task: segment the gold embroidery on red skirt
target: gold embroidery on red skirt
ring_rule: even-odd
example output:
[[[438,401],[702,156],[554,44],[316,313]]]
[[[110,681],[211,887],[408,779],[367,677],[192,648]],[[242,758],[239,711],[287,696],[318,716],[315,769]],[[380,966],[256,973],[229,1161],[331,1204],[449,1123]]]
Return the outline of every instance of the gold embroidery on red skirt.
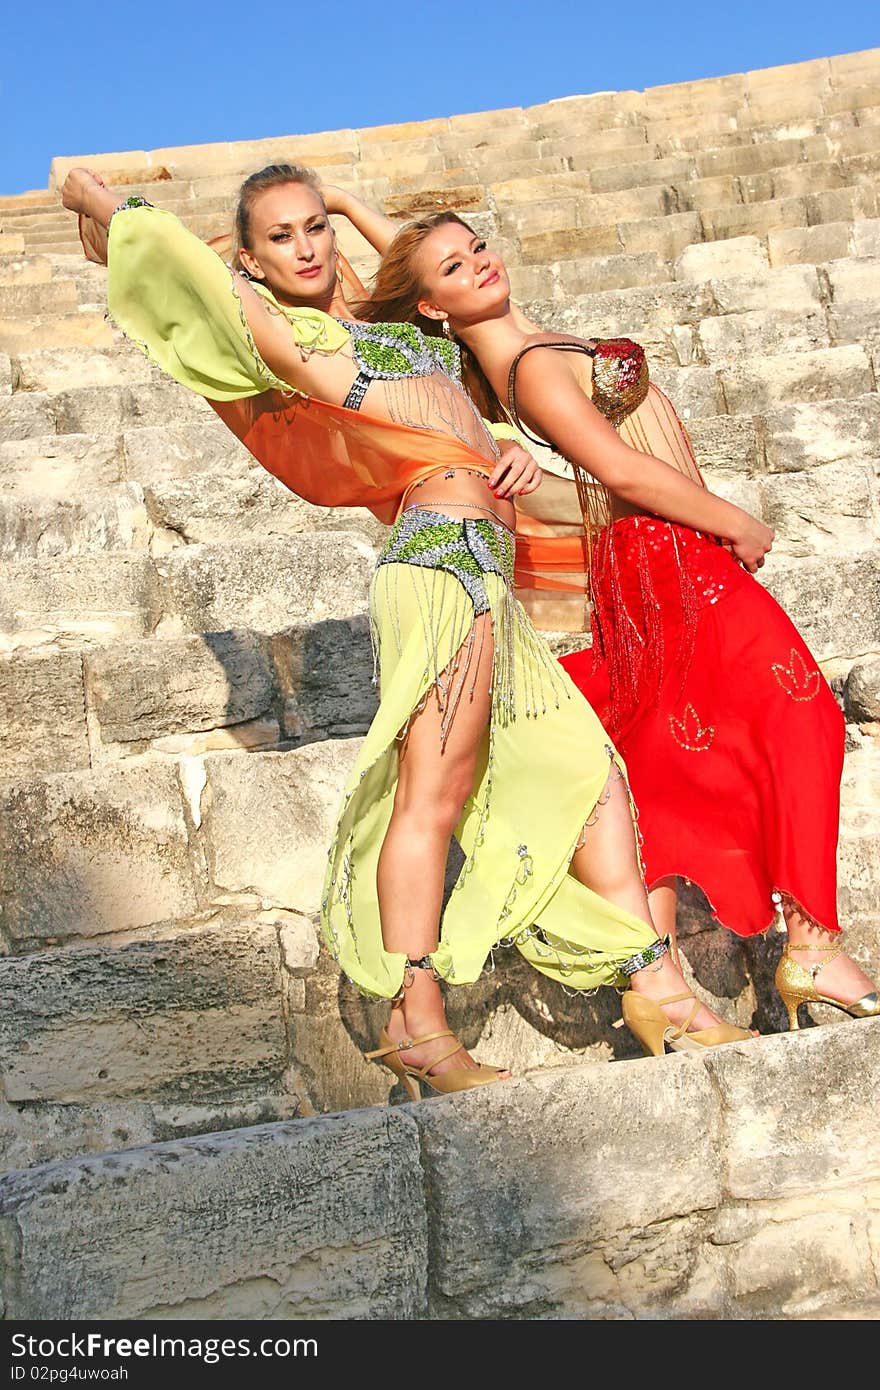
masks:
[[[715,734],[715,726],[702,726],[693,704],[688,703],[685,707],[683,718],[679,720],[670,714],[669,723],[671,732],[679,746],[689,751],[708,751]]]
[[[771,670],[777,682],[786,694],[794,701],[805,702],[814,699],[819,691],[821,678],[818,670],[809,671],[801,654],[795,649],[790,650],[790,665],[786,667],[780,663],[771,664]]]

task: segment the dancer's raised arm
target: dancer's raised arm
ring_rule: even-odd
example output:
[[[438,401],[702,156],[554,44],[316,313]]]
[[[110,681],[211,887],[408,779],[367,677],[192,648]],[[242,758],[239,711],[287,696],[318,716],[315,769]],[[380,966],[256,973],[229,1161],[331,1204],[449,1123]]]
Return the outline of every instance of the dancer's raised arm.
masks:
[[[370,207],[352,193],[337,186],[321,184],[321,192],[329,214],[344,215],[377,252],[383,256],[403,224]]]

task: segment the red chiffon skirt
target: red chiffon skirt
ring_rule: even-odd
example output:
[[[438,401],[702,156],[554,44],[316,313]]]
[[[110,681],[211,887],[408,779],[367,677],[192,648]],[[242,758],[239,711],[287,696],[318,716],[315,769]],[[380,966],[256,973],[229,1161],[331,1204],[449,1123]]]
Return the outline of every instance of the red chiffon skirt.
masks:
[[[602,533],[594,553],[593,647],[561,659],[602,720],[626,762],[631,788],[639,813],[648,886],[669,875],[683,876],[702,888],[718,921],[743,937],[770,927],[781,894],[827,930],[837,930],[836,865],[845,722],[831,691],[795,627],[770,594],[738,564],[717,539],[648,515],[621,519]]]

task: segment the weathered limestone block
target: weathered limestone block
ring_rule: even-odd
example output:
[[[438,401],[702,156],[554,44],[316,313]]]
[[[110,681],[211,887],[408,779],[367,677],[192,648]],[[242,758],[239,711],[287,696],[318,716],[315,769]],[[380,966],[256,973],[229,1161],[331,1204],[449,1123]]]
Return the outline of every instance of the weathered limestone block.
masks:
[[[115,340],[114,330],[106,320],[103,311],[81,308],[61,315],[52,314],[0,318],[0,349],[15,355],[22,351],[44,347],[53,349],[66,345],[75,346],[80,345],[102,347],[111,347]]]
[[[10,1002],[0,1019],[0,1073],[7,1100],[82,1102],[125,1096],[203,1100],[277,1084],[287,1061],[282,1010],[279,944],[275,927],[220,914],[213,920],[180,932],[170,923],[151,933],[150,939],[111,947],[79,947],[0,960],[0,980]]]
[[[204,400],[173,382],[159,378],[137,385],[110,385],[102,387],[89,387],[61,392],[54,398],[58,432],[103,434],[112,431],[121,431],[139,423],[152,424],[164,419],[176,422],[194,419],[208,413],[211,409]]]
[[[780,354],[721,366],[721,379],[729,410],[733,413],[755,414],[789,404],[858,396],[873,390],[874,385],[870,362],[863,347],[849,345],[798,353],[791,357]]]
[[[701,240],[702,230],[698,213],[694,212],[670,213],[663,217],[620,222],[617,229],[623,248],[628,254],[654,250],[665,263],[674,261],[686,247]]]
[[[145,489],[165,482],[176,483],[196,474],[218,478],[238,477],[254,468],[253,457],[222,422],[211,415],[197,421],[144,426],[124,430],[123,443],[126,475],[139,482]]]
[[[701,281],[718,276],[763,275],[768,267],[767,250],[758,238],[745,236],[728,240],[688,245],[677,258],[674,270],[674,278],[678,280]]]
[[[295,1118],[301,1111],[300,1098],[291,1092],[263,1092],[255,1098],[189,1100],[144,1102],[133,1098],[98,1101],[91,1097],[89,1103],[23,1102],[13,1106],[0,1100],[0,1169],[17,1170],[88,1154],[103,1154],[121,1149],[139,1148],[149,1144]]]
[[[843,221],[816,225],[811,227],[770,231],[766,237],[770,263],[774,267],[782,267],[793,264],[806,263],[817,265],[849,255],[853,230],[850,222]]]
[[[272,640],[273,656],[284,703],[283,723],[286,737],[300,739],[324,732],[332,736],[365,732],[377,708],[378,692],[373,680],[373,659],[368,622],[365,616],[300,625]]]
[[[652,366],[678,366],[681,361],[681,338],[690,325],[712,314],[714,307],[708,286],[675,283],[574,296],[565,302],[529,305],[526,310],[546,327],[590,337],[623,336],[634,338],[644,347]]]
[[[207,783],[201,802],[210,876],[219,890],[254,891],[270,903],[302,913],[314,912],[319,905],[329,845],[345,782],[357,754],[359,740],[347,739],[313,744],[285,753],[216,753],[205,759]]]
[[[781,139],[772,143],[751,143],[706,150],[696,155],[695,160],[698,177],[703,178],[724,175],[754,174],[776,166],[796,163],[802,156],[801,142],[793,139]]]
[[[859,183],[851,187],[821,191],[806,196],[804,201],[806,208],[808,224],[841,220],[854,221],[858,219],[877,217],[879,209],[876,191],[872,184]]]
[[[689,211],[716,210],[720,207],[736,204],[738,200],[738,181],[729,175],[720,177],[677,181],[672,187],[676,210]],[[730,233],[735,236],[740,233]]]
[[[864,738],[859,746],[849,752],[845,760],[841,789],[842,815],[838,857],[839,869],[838,906],[847,928],[847,938],[856,957],[874,978],[880,970],[880,952],[877,911],[877,905],[880,900],[880,858],[877,853],[878,789],[880,785],[880,744],[876,738]]]
[[[120,347],[110,351],[62,348],[21,352],[17,357],[18,390],[58,393],[83,389],[95,389],[109,386],[137,384],[158,380],[158,373],[141,353],[133,348],[126,350]]]
[[[572,225],[549,231],[541,230],[525,233],[511,230],[511,234],[518,236],[522,260],[526,264],[537,263],[543,266],[548,262],[608,253],[613,254],[620,251],[620,242],[616,225],[611,224],[579,228],[574,225],[574,213],[572,217]],[[502,225],[509,230],[509,219],[503,216]]]
[[[15,259],[5,257],[0,264],[0,287],[49,283],[53,277],[53,263],[47,256],[34,255]]]
[[[36,436],[54,433],[56,420],[54,401],[47,393],[16,393],[0,396],[0,442],[26,440]]]
[[[144,551],[149,547],[151,531],[142,491],[136,483],[121,483],[97,494],[80,486],[72,487],[64,497],[19,495],[0,502],[0,557],[12,559],[86,554],[103,551]]]
[[[767,568],[767,587],[788,614],[818,661],[824,661],[874,649],[880,646],[880,576],[874,557],[817,557],[776,559],[771,553]]]
[[[318,931],[313,923],[307,918],[295,913],[272,914],[266,913],[267,917],[273,916],[278,923],[282,962],[286,970],[295,975],[310,975],[317,966],[320,947]]]
[[[470,1094],[468,1105],[444,1099],[412,1111],[421,1135],[426,1182],[432,1194],[434,1317],[618,1317],[624,1312],[655,1314],[674,1293],[678,1307],[699,1270],[698,1232],[673,1256],[679,1226],[687,1229],[692,1212],[717,1206],[722,1192],[721,1114],[706,1072],[676,1057],[660,1068],[648,1060],[605,1067],[558,1069]],[[623,1271],[630,1262],[646,1259],[656,1246],[668,1257],[632,1283]],[[716,1289],[703,1313],[710,1316],[721,1292]],[[663,1173],[661,1182],[645,1176]]]
[[[857,1024],[833,1025],[780,1035],[752,1049],[751,1044],[709,1051],[704,1061],[718,1087],[724,1119],[723,1146],[727,1153],[727,1184],[733,1201],[768,1201],[798,1195],[815,1197],[827,1180],[830,1188],[851,1189],[878,1177],[878,1157],[870,1136],[875,1095],[880,1079],[880,1020],[860,1020]],[[854,1046],[862,1062],[854,1067]],[[779,1270],[779,1278],[789,1277],[793,1271]]]
[[[819,282],[815,268],[796,266],[746,276],[736,275],[711,280],[710,285],[717,313],[728,314],[750,311],[762,311],[771,310],[782,313],[800,313],[805,315],[815,312],[821,305]]]
[[[627,189],[648,187],[654,184],[669,184],[693,177],[694,161],[690,156],[678,156],[654,158],[632,163],[617,161],[612,165],[593,170],[591,174],[591,190],[596,193],[610,193]]]
[[[77,303],[76,289],[73,280],[54,280],[49,283],[6,285],[0,286],[0,317],[15,317],[36,314],[58,314],[75,307]]]
[[[876,454],[880,437],[880,397],[875,391],[851,399],[798,403],[765,412],[761,424],[767,466],[770,472],[798,471],[831,462],[849,460],[861,462]]]
[[[709,416],[705,418],[690,419],[687,426],[699,465],[719,470],[742,472],[750,475],[761,471],[762,459],[754,420],[742,417]]]
[[[803,473],[786,472],[768,477],[761,487],[763,501],[762,516],[776,531],[782,548],[797,556],[824,552],[837,555],[875,545],[878,540],[877,514],[878,486],[872,467],[850,462],[821,465]]]
[[[872,657],[855,663],[847,679],[844,694],[847,717],[860,723],[880,722],[880,658]]]
[[[385,1109],[272,1126],[268,1125],[40,1167],[4,1180],[0,1210],[0,1238],[10,1257],[5,1316],[14,1318],[298,1319],[403,1319],[424,1316],[426,1308],[427,1234],[417,1131],[409,1114]],[[137,1278],[132,1278],[132,1250],[138,1251]]]
[[[111,636],[143,636],[152,626],[158,613],[155,570],[147,557],[117,553],[58,557],[9,563],[0,579],[0,644],[7,646],[33,646],[51,643],[61,646],[84,645],[107,640]]]
[[[652,359],[651,364],[651,380],[670,397],[676,409],[686,422],[699,418],[719,416],[724,412],[725,405],[718,374],[715,369],[697,366],[676,367],[654,366]]]
[[[817,192],[848,187],[852,180],[851,174],[839,161],[829,161],[824,163],[809,163],[786,169],[774,169],[771,174],[758,176],[758,188],[750,191],[746,201],[759,201],[764,190],[760,185],[765,179],[769,185],[765,196],[783,199],[788,197],[809,196]]]
[[[761,1222],[750,1222],[748,1232],[738,1239],[729,1255],[729,1284],[731,1299],[739,1317],[760,1316],[783,1319],[791,1313],[814,1317],[822,1315],[831,1290],[835,1301],[851,1303],[862,1297],[876,1298],[868,1230],[868,1218],[843,1195],[831,1194],[822,1202],[821,1210],[803,1214],[803,1203],[773,1203]],[[722,1226],[718,1238],[723,1253],[726,1232]]]
[[[704,208],[701,215],[706,239],[719,240],[751,235],[762,237],[772,230],[781,228],[804,227],[808,222],[806,202],[802,197],[752,204],[737,204],[732,201],[729,205]]]
[[[880,218],[859,220],[852,224],[852,253],[857,256],[876,257],[880,256]],[[833,259],[829,257],[825,259]]]
[[[603,168],[625,160],[634,161],[653,154],[653,148],[646,138],[645,128],[638,124],[572,133],[572,128],[563,129],[552,135],[546,135],[539,139],[539,160],[549,154],[560,155],[569,162],[569,167],[575,171]]]
[[[111,486],[120,480],[120,452],[116,438],[74,434],[70,435],[45,434],[0,443],[0,477],[4,494],[37,492],[46,497],[63,498],[76,488],[95,490]]]
[[[23,235],[0,228],[0,258],[23,255],[25,251],[25,239]]]
[[[638,254],[614,255],[583,260],[562,262],[558,268],[560,292],[562,296],[576,295],[664,283],[669,280],[669,272],[654,251]]]
[[[28,950],[34,944],[127,930],[191,913],[196,909],[196,891],[189,855],[181,789],[173,766],[153,764],[93,772],[79,772],[8,784],[0,791],[0,895],[5,930],[16,944]]]
[[[321,531],[359,531],[376,543],[387,535],[387,529],[365,509],[319,507],[309,503],[292,492],[265,470],[254,465],[250,455],[245,455],[250,467],[240,476],[227,476],[225,472],[200,472],[181,479],[161,480],[146,486],[146,503],[153,524],[170,530],[189,543],[227,541],[243,541]]]
[[[78,653],[59,653],[50,655],[21,654],[0,662],[0,778],[19,778],[47,772],[89,767],[89,752],[84,712],[82,662]]]
[[[6,397],[11,396],[13,388],[12,361],[6,354],[0,353],[0,397]]]
[[[418,181],[422,188],[389,195],[382,200],[382,210],[387,216],[396,217],[414,218],[445,210],[457,211],[464,214],[485,209],[487,205],[485,191],[481,183],[469,182],[463,177],[468,171],[448,171],[459,176],[455,179],[441,173],[421,177]]]
[[[872,298],[867,296],[860,300],[849,299],[832,305],[829,310],[828,317],[831,341],[835,343],[860,343],[870,348],[880,347],[880,324],[877,319],[880,308],[880,295],[875,291]]]
[[[365,611],[368,586],[374,563],[373,549],[359,536],[342,532],[329,536],[301,536],[236,545],[192,545],[157,559],[167,621],[163,628],[168,636],[187,631],[217,631],[235,627],[273,633],[287,629],[293,621],[316,621]]]
[[[542,196],[529,201],[513,201],[508,205],[500,204],[498,216],[500,228],[504,233],[521,241],[524,237],[547,235],[553,233],[571,233],[579,224],[577,198],[561,196],[555,199],[548,199]],[[615,239],[614,249],[619,250],[619,242]]]
[[[248,632],[225,631],[159,641],[119,642],[85,657],[84,670],[88,705],[103,743],[143,743],[166,735],[233,725],[267,714],[275,699],[275,681],[265,641]]]
[[[825,315],[821,307],[815,306],[812,311],[772,309],[723,314],[701,321],[697,330],[700,348],[706,361],[710,363],[733,358],[780,354],[785,351],[799,353],[829,347],[830,343]]]

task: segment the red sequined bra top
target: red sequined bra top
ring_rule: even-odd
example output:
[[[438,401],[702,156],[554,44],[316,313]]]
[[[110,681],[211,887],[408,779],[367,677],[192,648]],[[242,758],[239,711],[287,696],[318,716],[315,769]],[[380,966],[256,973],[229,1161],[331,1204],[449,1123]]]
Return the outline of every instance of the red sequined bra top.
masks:
[[[515,379],[519,363],[528,352],[540,347],[552,347],[560,350],[585,353],[593,359],[591,399],[594,405],[616,427],[646,399],[649,387],[648,367],[643,347],[627,338],[592,340],[548,332],[535,335],[514,357],[508,373],[508,409],[518,428],[534,442],[545,445],[546,441],[536,438],[525,429],[519,417],[516,402]]]

